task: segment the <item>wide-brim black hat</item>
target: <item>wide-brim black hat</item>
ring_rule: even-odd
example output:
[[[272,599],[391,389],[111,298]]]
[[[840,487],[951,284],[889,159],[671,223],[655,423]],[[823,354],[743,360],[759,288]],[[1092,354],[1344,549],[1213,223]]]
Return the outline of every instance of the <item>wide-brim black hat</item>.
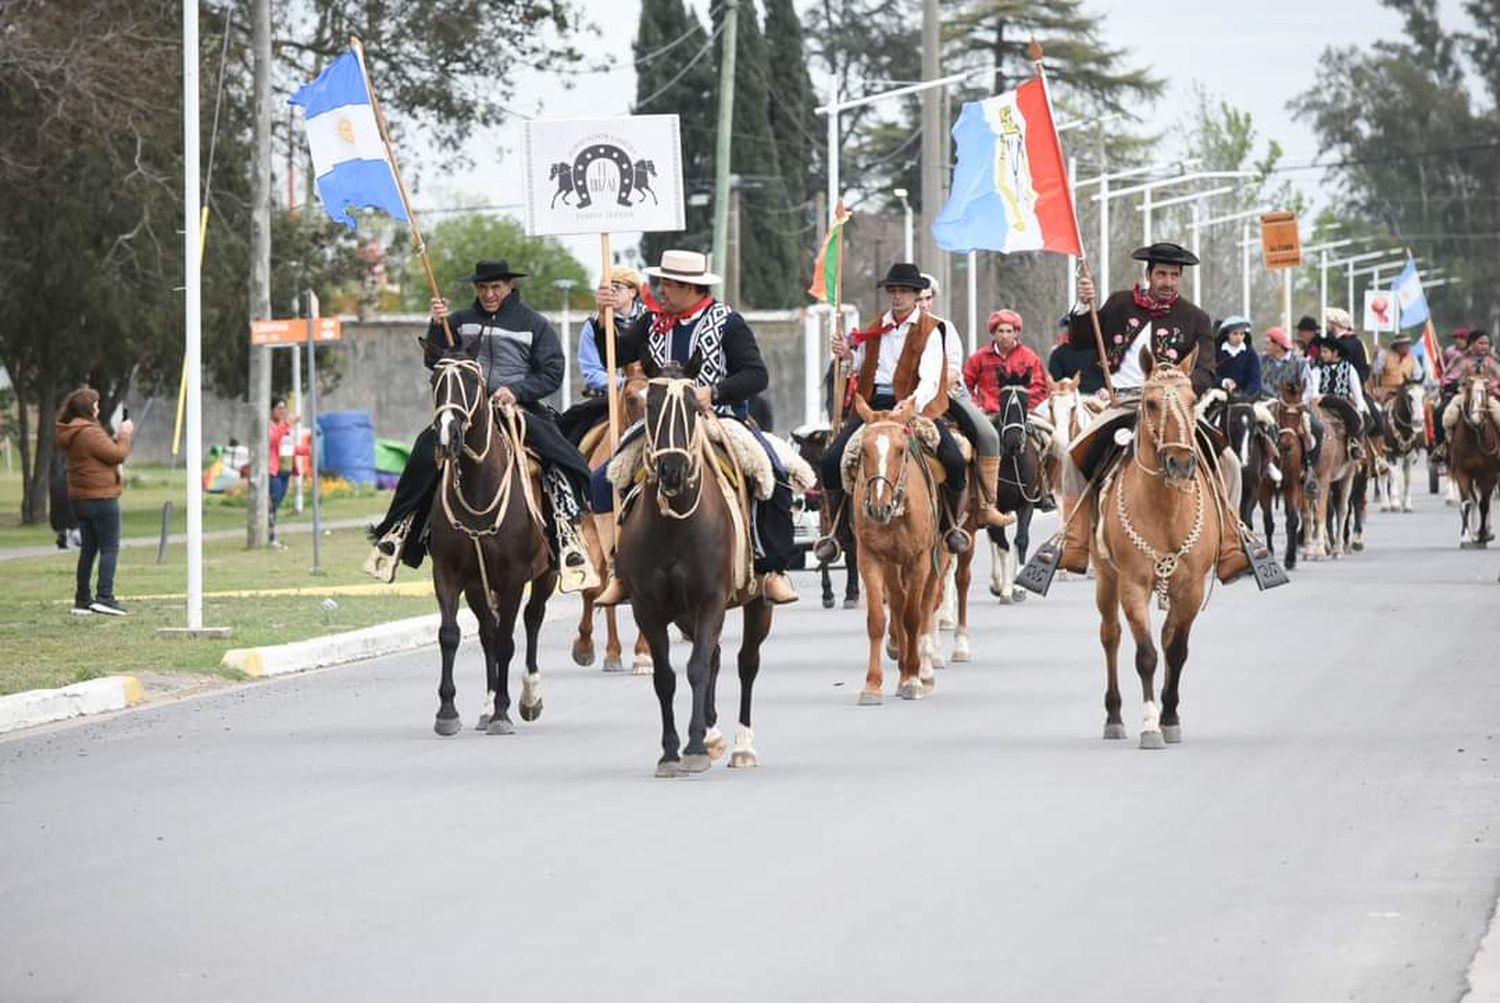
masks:
[[[514,278],[526,276],[528,273],[512,271],[506,259],[487,261],[480,261],[476,263],[474,273],[465,280],[472,283],[478,283],[500,281],[508,281]]]
[[[1297,322],[1295,330],[1300,331],[1308,331],[1319,332],[1321,328],[1316,318],[1309,315],[1303,315]]]
[[[1170,242],[1158,242],[1149,246],[1136,249],[1131,255],[1133,259],[1147,262],[1149,264],[1159,263],[1182,266],[1195,266],[1199,264],[1199,258],[1191,251],[1178,244]]]
[[[898,262],[891,266],[885,278],[876,284],[880,288],[909,288],[915,290],[923,290],[930,287],[930,282],[913,263]]]

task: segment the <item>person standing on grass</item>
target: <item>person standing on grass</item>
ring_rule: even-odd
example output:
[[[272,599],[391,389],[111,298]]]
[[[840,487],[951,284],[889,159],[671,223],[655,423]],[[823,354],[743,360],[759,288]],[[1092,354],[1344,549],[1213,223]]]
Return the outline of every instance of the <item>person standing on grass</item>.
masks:
[[[114,595],[114,580],[121,535],[121,512],[119,499],[124,487],[121,466],[129,454],[134,427],[128,418],[121,422],[117,434],[112,438],[99,421],[100,396],[96,390],[87,387],[70,393],[57,414],[56,446],[66,453],[68,493],[83,536],[77,564],[74,615],[97,613],[120,616],[127,612]],[[97,589],[90,591],[95,557],[99,559]]]
[[[270,502],[269,517],[270,547],[284,550],[285,546],[277,536],[277,512],[287,493],[296,455],[309,455],[309,448],[295,445],[293,430],[295,419],[288,418],[285,398],[278,398],[273,401],[269,434],[269,452]]]

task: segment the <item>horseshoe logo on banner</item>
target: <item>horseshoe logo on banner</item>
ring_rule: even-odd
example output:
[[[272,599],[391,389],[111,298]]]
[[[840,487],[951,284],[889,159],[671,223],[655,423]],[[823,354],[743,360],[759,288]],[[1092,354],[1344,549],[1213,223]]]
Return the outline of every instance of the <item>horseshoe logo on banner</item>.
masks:
[[[615,202],[622,206],[630,206],[634,181],[633,164],[629,155],[618,147],[610,144],[592,144],[584,149],[575,159],[572,170],[574,191],[578,198],[576,208],[587,208],[594,202],[588,187],[587,170],[594,162],[601,159],[608,159],[617,167],[620,183]]]

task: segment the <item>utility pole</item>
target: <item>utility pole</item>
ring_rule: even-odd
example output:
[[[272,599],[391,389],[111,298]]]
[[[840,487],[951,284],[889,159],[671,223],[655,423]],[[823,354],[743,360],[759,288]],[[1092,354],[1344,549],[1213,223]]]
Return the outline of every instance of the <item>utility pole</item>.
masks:
[[[732,304],[741,304],[742,257],[741,224],[742,190],[737,178],[732,178],[729,197],[730,205],[725,280],[725,301]]]
[[[934,87],[922,92],[921,104],[921,127],[922,131],[920,169],[921,222],[917,264],[924,270],[942,277],[938,251],[931,227],[932,222],[941,208],[941,195],[943,182],[945,139],[941,129],[943,89]],[[938,0],[923,0],[921,67],[923,81],[936,80],[940,74],[939,46],[940,42]]]
[[[271,29],[270,0],[254,0],[253,31],[253,82],[255,111],[253,156],[249,307],[251,320],[272,318],[270,295],[270,244],[272,135],[271,122]],[[261,548],[268,544],[268,424],[271,390],[271,346],[250,346],[247,397],[251,411],[249,438],[250,472],[247,521],[247,548]]]
[[[738,0],[726,0],[721,45],[719,109],[716,136],[712,268],[722,271],[727,263],[728,243],[731,159],[737,39]]]

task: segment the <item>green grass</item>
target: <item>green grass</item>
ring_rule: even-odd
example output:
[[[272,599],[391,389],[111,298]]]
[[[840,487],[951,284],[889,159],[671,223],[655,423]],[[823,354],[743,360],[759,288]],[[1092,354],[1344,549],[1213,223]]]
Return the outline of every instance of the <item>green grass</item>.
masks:
[[[159,536],[163,503],[169,500],[173,503],[172,533],[185,532],[185,469],[128,465],[126,489],[121,498],[124,537]],[[22,495],[22,479],[18,472],[0,472],[0,549],[53,545],[55,536],[46,522],[31,526],[21,526],[19,513]],[[342,484],[335,494],[323,498],[322,518],[327,521],[368,516],[385,511],[390,493]],[[244,530],[248,511],[243,497],[204,494],[203,530]],[[293,512],[293,499],[290,492],[279,515],[280,526],[311,522],[311,498],[306,496],[302,514]]]
[[[371,582],[359,570],[369,546],[358,529],[329,532],[323,537],[323,577],[311,575],[311,535],[289,535],[289,550],[245,550],[240,540],[207,540],[204,550],[205,625],[232,627],[230,640],[156,638],[157,626],[186,626],[185,598],[132,599],[141,596],[185,593],[185,546],[169,546],[164,564],[155,564],[155,547],[122,548],[115,589],[132,613],[127,618],[70,615],[77,552],[0,562],[0,694],[63,685],[103,675],[146,672],[198,672],[239,677],[218,667],[226,649],[287,642],[436,611],[432,597],[370,596],[333,596],[334,608],[325,607],[323,595],[231,597],[211,594],[233,590],[302,588],[320,589]],[[403,569],[400,582],[431,581],[424,570]]]

